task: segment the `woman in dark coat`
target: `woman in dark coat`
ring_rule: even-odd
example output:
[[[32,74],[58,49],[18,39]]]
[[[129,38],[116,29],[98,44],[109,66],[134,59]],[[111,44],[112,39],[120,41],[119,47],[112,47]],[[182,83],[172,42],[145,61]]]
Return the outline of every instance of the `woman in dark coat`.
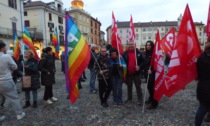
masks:
[[[40,61],[39,65],[39,69],[41,72],[41,83],[44,87],[45,85],[44,100],[45,100],[47,104],[51,104],[54,102],[52,101],[57,101],[58,99],[54,97],[53,96],[53,84],[55,84],[55,62],[52,56],[53,54],[52,48],[50,47],[46,47],[44,51],[44,54],[41,56],[43,56],[41,60]]]
[[[210,76],[209,78],[210,72],[210,43],[208,43],[205,48],[205,50],[198,59],[197,62],[198,81],[197,88],[197,98],[200,104],[196,114],[195,121],[195,126],[201,126],[203,119],[206,114],[206,113],[210,111]]]
[[[147,86],[149,93],[149,98],[147,102],[146,103],[150,105],[146,108],[148,109],[154,109],[158,106],[158,102],[154,99],[154,92],[155,76],[155,72],[153,68],[150,68],[150,64],[152,56],[152,55],[154,48],[154,43],[151,41],[147,41],[145,46],[147,47],[145,47],[146,51],[145,53],[144,68],[145,68],[144,71],[145,78],[148,79],[148,83]]]
[[[31,107],[36,108],[37,108],[37,89],[41,88],[40,87],[40,75],[38,69],[38,60],[36,60],[33,56],[35,55],[31,52],[33,51],[28,50],[26,51],[25,52],[25,56],[26,60],[24,64],[25,72],[25,76],[31,76],[31,87],[27,88],[24,88],[23,86],[22,90],[25,91],[25,95],[26,103],[23,107],[24,108],[26,108],[30,106],[30,91],[32,91],[33,97],[33,106]]]

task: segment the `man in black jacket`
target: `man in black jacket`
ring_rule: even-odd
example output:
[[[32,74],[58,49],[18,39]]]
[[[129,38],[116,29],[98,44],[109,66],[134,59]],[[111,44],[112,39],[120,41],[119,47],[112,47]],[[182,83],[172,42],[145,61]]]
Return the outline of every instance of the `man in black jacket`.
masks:
[[[140,72],[143,66],[143,60],[144,62],[143,56],[141,52],[135,49],[134,42],[132,42],[132,41],[128,43],[128,48],[122,55],[127,65],[128,71],[126,80],[128,96],[127,101],[126,99],[125,103],[128,103],[132,101],[132,91],[133,81],[134,81],[136,89],[138,100],[138,105],[142,105],[142,91],[141,87]]]

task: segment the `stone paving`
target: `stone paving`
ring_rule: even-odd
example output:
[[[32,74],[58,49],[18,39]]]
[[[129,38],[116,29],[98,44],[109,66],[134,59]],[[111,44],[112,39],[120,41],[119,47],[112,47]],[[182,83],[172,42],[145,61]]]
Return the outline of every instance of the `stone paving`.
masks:
[[[86,82],[82,82],[83,87],[80,91],[80,96],[75,104],[71,104],[69,100],[66,99],[67,93],[65,87],[65,81],[64,76],[62,72],[60,72],[60,61],[56,61],[57,72],[56,73],[56,83],[54,86],[54,96],[58,98],[59,100],[51,105],[47,105],[43,100],[44,87],[42,86],[38,91],[38,108],[34,108],[30,107],[23,110],[26,112],[26,117],[21,120],[17,121],[11,103],[7,101],[4,108],[0,110],[6,116],[6,120],[0,123],[0,125],[5,126],[194,126],[194,121],[195,113],[198,106],[198,102],[196,99],[196,83],[194,82],[188,85],[185,90],[181,91],[171,98],[169,99],[165,97],[161,100],[157,109],[155,110],[146,110],[142,114],[142,106],[138,106],[137,103],[135,90],[133,91],[133,95],[134,99],[132,103],[124,104],[121,108],[113,106],[112,97],[112,92],[109,98],[109,107],[105,108],[101,107],[98,93],[96,94],[90,94],[88,85],[89,79],[89,72],[87,68],[86,73],[87,78]],[[125,83],[123,86],[123,100],[126,100],[127,92]],[[20,92],[20,97],[22,105],[24,105],[24,92]],[[145,89],[146,84],[142,84],[143,93]],[[204,123],[203,126],[210,126],[210,123]],[[98,83],[96,80],[96,87],[98,87]],[[18,86],[20,89],[20,82]],[[148,97],[148,91],[147,94]]]

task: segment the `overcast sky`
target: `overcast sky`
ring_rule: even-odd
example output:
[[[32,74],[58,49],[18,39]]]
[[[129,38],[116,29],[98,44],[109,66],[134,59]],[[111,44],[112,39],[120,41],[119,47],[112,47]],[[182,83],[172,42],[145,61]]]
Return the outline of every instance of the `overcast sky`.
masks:
[[[91,16],[95,18],[97,17],[100,22],[102,23],[101,30],[105,32],[106,32],[106,28],[111,25],[112,21],[112,11],[114,12],[116,20],[121,21],[129,21],[130,19],[130,15],[132,14],[134,22],[140,22],[161,21],[176,21],[179,15],[184,13],[184,12],[185,7],[188,2],[194,22],[201,22],[201,21],[205,24],[206,24],[209,5],[209,0],[83,0],[84,4],[84,10],[91,14]],[[64,8],[70,8],[72,0],[62,0],[63,4],[64,4]],[[41,0],[44,2],[51,2],[55,0],[53,0]]]

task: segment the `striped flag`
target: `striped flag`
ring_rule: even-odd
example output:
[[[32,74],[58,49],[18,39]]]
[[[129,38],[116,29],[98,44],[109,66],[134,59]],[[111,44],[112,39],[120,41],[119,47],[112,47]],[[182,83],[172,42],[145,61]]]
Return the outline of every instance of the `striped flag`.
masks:
[[[55,57],[58,58],[59,58],[59,52],[60,44],[59,46],[58,35],[57,28],[56,26],[54,33],[52,37],[52,42],[55,48]]]
[[[77,88],[77,83],[84,70],[85,70],[89,63],[90,57],[90,52],[89,47],[83,36],[76,25],[71,17],[70,17],[67,12],[66,17],[66,28],[65,51],[65,68],[66,82],[66,86],[69,93],[70,98],[69,96],[71,102],[73,103],[75,102],[79,95],[78,86]]]
[[[14,51],[13,49],[14,53],[14,57],[18,62],[19,58],[20,44],[18,38],[16,34],[14,34],[14,43],[15,47],[14,45]]]
[[[40,60],[39,56],[38,55],[34,46],[30,37],[30,35],[25,25],[24,28],[23,38],[23,42],[27,47],[27,48],[33,51],[35,59]]]

